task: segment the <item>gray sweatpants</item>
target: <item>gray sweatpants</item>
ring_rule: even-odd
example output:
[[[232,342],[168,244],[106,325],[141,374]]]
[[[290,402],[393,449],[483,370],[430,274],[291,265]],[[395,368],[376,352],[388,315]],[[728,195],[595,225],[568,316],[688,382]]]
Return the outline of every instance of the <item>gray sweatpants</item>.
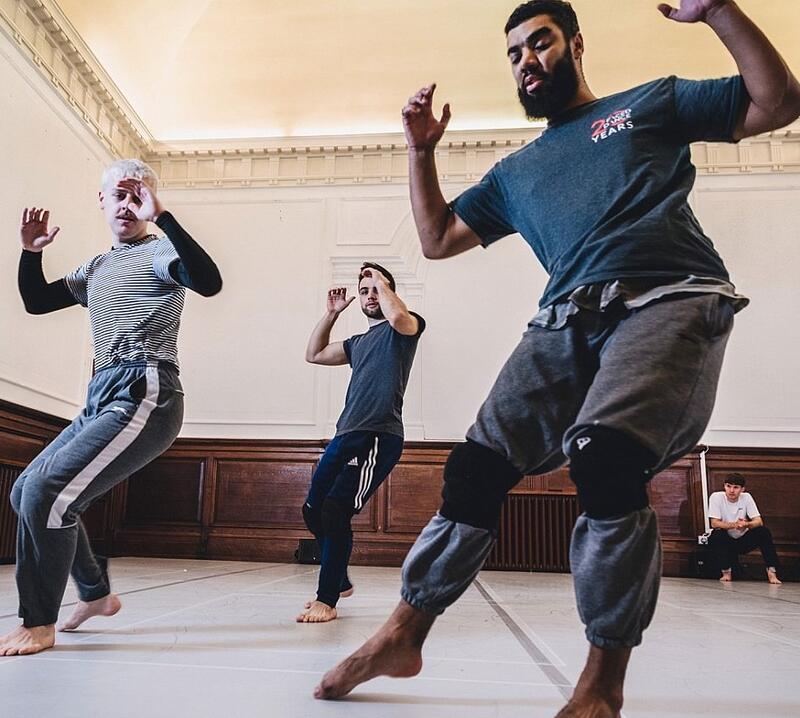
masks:
[[[19,614],[26,627],[55,624],[70,572],[76,583],[81,600],[89,601],[101,598],[111,592],[104,558],[94,556],[80,516],[93,501],[155,458],[171,445],[180,430],[183,414],[183,394],[176,369],[170,364],[117,364],[97,372],[89,384],[86,407],[34,460],[17,479],[11,491],[11,503],[19,517],[16,576],[20,603]]]
[[[500,374],[467,437],[503,456],[523,474],[546,473],[565,463],[571,441],[586,427],[597,426],[617,430],[631,437],[659,458],[651,473],[655,474],[695,447],[710,419],[726,343],[733,325],[733,304],[718,294],[688,295],[676,294],[631,311],[616,301],[605,312],[582,309],[557,331],[530,325]],[[661,548],[655,513],[649,507],[633,513],[608,519],[579,517],[572,538],[570,557],[578,607],[590,643],[603,648],[638,645],[654,613],[661,572]],[[455,523],[437,514],[421,533],[404,562],[402,598],[412,606],[429,613],[440,614],[463,593],[480,570],[493,544],[493,534],[483,529]]]

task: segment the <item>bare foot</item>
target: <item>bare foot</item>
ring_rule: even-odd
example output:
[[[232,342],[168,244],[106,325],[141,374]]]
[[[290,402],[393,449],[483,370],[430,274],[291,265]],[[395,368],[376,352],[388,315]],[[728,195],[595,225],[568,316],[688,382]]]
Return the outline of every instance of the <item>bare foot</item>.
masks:
[[[354,586],[344,591],[340,592],[339,598],[348,598],[354,594]],[[308,601],[304,604],[304,608],[310,609],[312,605],[317,599],[313,599]]]
[[[780,585],[783,583],[778,579],[776,571],[767,569],[767,577],[770,584],[776,585]]]
[[[314,691],[315,698],[322,699],[341,698],[363,682],[382,675],[393,677],[412,677],[420,672],[422,665],[421,651],[424,640],[436,617],[417,610],[402,601],[384,626],[354,653],[328,672]]]
[[[113,616],[121,609],[121,603],[118,597],[114,594],[108,594],[106,597],[89,602],[79,601],[75,607],[70,617],[57,625],[57,630],[61,632],[74,630],[91,617],[100,615],[105,616]]]
[[[28,628],[21,626],[0,639],[0,656],[28,655],[37,653],[53,647],[55,643],[55,625],[51,625],[32,627]]]
[[[306,610],[297,616],[296,621],[303,623],[312,623],[327,622],[337,618],[337,614],[336,609],[324,603],[315,600],[306,605]]]
[[[621,712],[600,699],[591,702],[570,700],[570,702],[557,714],[556,718],[620,718]]]
[[[732,580],[732,571],[733,570],[729,569],[727,570],[723,570],[721,576],[719,580],[722,582],[731,582]]]
[[[564,708],[557,714],[556,718],[620,718],[623,701],[623,687],[625,674],[631,650],[630,648],[602,649],[592,645],[587,660],[572,697]]]
[[[611,705],[599,699],[594,702],[576,701],[570,700],[568,704],[556,715],[556,718],[620,718],[621,714],[619,710],[615,710]]]

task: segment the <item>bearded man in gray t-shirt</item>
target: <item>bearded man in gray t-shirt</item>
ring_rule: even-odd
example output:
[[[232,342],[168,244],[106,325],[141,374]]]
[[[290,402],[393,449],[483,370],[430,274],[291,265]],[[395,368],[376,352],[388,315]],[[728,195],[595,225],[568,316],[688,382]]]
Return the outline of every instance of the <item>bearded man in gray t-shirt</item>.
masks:
[[[574,528],[570,556],[578,609],[590,647],[586,666],[569,701],[557,716],[619,717],[625,673],[632,648],[640,643],[654,612],[661,570],[659,530],[645,487],[652,476],[695,446],[711,415],[725,347],[736,311],[747,304],[731,284],[726,267],[690,209],[688,198],[695,176],[688,145],[696,141],[735,141],[787,125],[800,115],[800,85],[769,41],[732,0],[681,0],[679,9],[660,4],[661,13],[675,22],[705,24],[720,38],[737,63],[741,76],[719,80],[690,81],[667,77],[603,98],[594,96],[583,72],[584,42],[572,6],[559,0],[530,0],[514,10],[505,27],[507,55],[526,116],[549,120],[541,136],[496,164],[479,183],[448,204],[441,192],[434,153],[451,115],[447,104],[438,120],[432,110],[434,84],[413,95],[402,112],[408,145],[411,204],[424,256],[441,260],[519,232],[550,275],[540,308],[503,369],[463,443],[456,446],[445,465],[443,503],[408,554],[403,571],[402,602],[379,632],[323,678],[314,695],[334,699],[377,675],[412,676],[422,668],[421,647],[435,619],[469,587],[491,549],[506,494],[526,474],[546,473],[567,461],[584,511]],[[613,11],[608,26],[617,32]]]

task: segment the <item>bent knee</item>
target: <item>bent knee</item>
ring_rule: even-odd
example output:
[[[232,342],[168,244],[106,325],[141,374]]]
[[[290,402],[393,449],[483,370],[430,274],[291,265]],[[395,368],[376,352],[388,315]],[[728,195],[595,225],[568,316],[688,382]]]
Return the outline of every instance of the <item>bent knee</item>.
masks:
[[[592,426],[580,432],[573,438],[567,452],[570,462],[570,477],[577,487],[580,503],[587,516],[594,518],[606,518],[625,515],[644,508],[649,505],[646,486],[652,475],[652,470],[658,460],[653,452],[625,433],[601,426]]]
[[[327,498],[322,502],[321,513],[321,520],[323,531],[326,536],[337,537],[349,537],[352,533],[351,522],[354,514],[353,510],[336,499],[331,498]]]
[[[455,446],[447,460],[444,471],[443,503],[440,512],[446,519],[495,532],[507,492],[521,480],[522,474],[504,457],[483,445],[469,440]]]

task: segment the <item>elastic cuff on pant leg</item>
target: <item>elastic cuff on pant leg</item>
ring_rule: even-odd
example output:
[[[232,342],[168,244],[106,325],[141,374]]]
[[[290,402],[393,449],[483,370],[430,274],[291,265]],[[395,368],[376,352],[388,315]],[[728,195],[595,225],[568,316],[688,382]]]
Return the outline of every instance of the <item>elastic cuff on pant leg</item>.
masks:
[[[632,648],[642,644],[643,635],[641,632],[634,636],[626,640],[605,637],[590,633],[587,629],[586,637],[590,644],[604,650],[611,650],[625,648]]]
[[[403,588],[401,591],[401,596],[402,600],[413,608],[424,613],[437,616],[444,614],[445,608],[427,604],[414,597],[410,592]]]

